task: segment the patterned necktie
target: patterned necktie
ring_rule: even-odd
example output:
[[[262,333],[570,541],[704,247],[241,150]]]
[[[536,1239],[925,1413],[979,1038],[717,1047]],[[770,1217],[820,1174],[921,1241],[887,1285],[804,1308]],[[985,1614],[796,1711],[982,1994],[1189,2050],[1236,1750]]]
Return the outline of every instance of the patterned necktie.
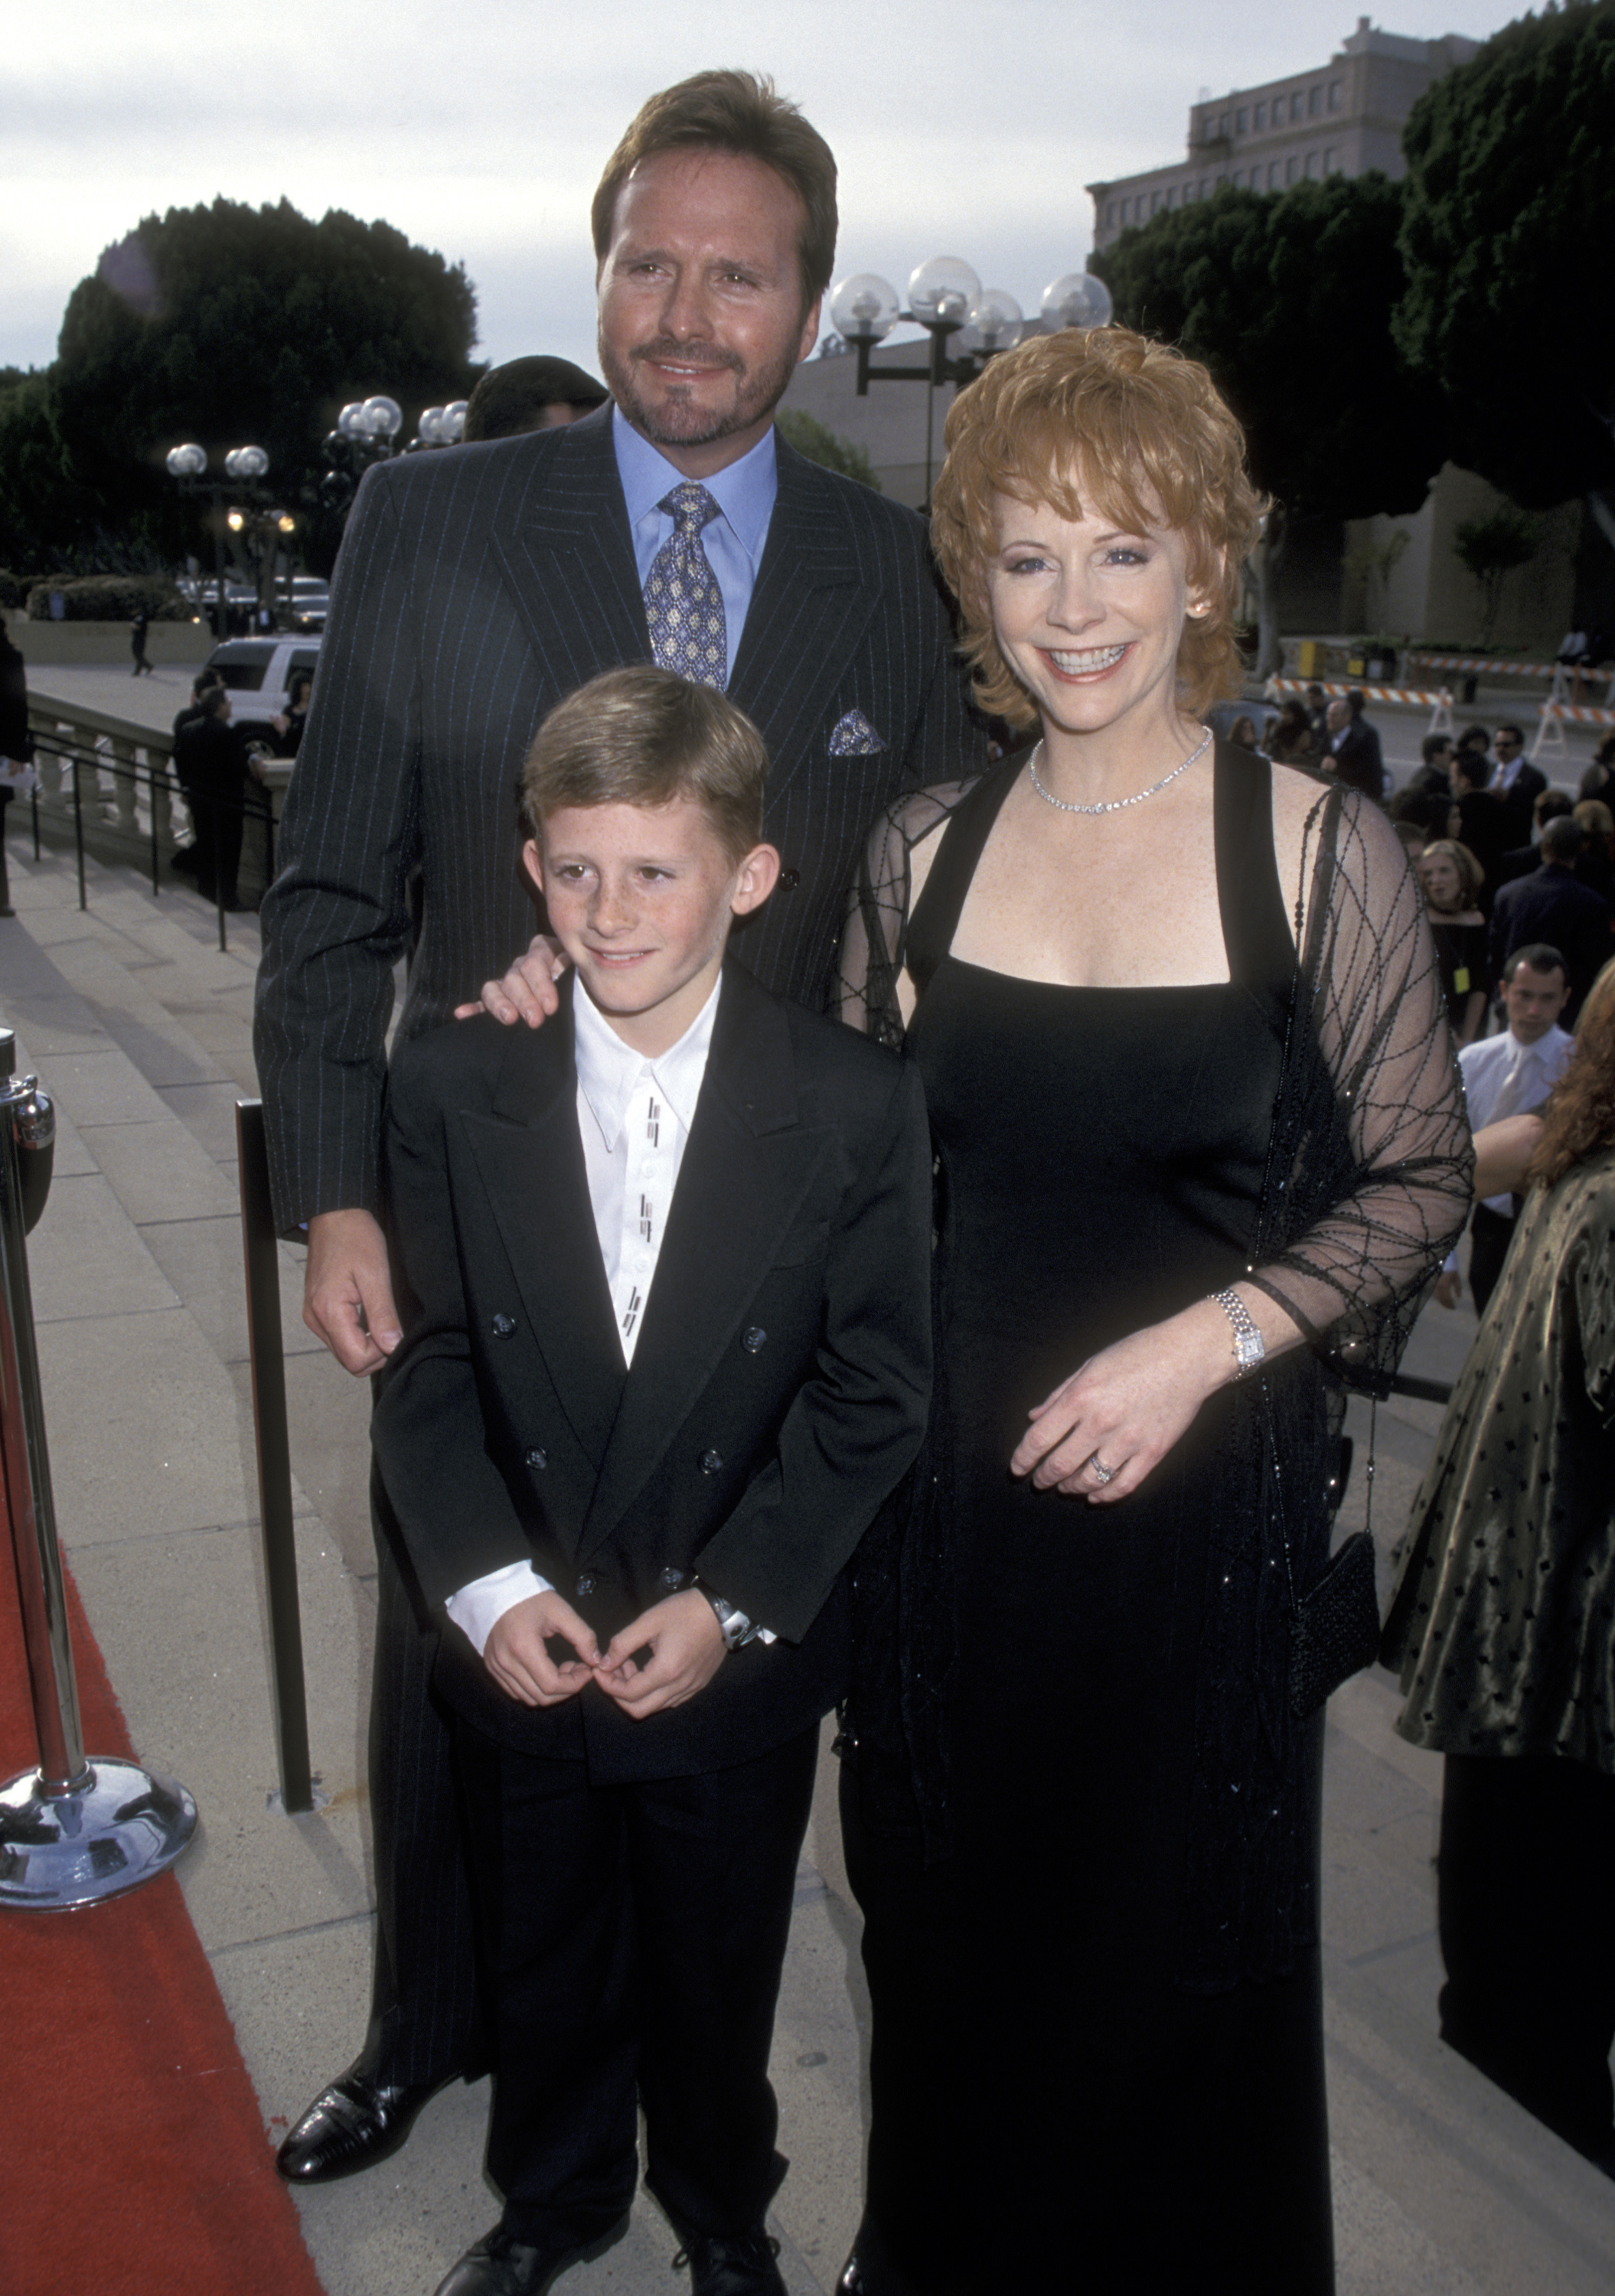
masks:
[[[652,560],[644,594],[654,661],[663,668],[723,691],[728,680],[726,625],[723,597],[701,538],[702,529],[719,514],[720,505],[704,486],[686,480],[671,490],[657,506],[675,520],[675,531]]]

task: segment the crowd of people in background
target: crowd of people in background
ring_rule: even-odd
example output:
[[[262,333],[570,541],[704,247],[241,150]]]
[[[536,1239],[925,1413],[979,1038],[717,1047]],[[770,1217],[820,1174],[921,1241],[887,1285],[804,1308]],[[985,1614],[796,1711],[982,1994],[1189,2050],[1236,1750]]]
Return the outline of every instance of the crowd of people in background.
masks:
[[[1447,1013],[1460,1048],[1483,1037],[1495,1005],[1494,1026],[1503,1028],[1504,976],[1519,949],[1545,945],[1559,952],[1564,972],[1566,1023],[1571,1026],[1615,942],[1615,734],[1603,738],[1581,778],[1578,797],[1550,785],[1542,769],[1527,759],[1524,730],[1512,720],[1424,736],[1419,766],[1402,788],[1388,795],[1381,742],[1358,689],[1332,699],[1316,684],[1285,700],[1258,734],[1253,717],[1239,716],[1229,727],[1229,740],[1283,763],[1309,767],[1384,803],[1422,886],[1441,970]]]

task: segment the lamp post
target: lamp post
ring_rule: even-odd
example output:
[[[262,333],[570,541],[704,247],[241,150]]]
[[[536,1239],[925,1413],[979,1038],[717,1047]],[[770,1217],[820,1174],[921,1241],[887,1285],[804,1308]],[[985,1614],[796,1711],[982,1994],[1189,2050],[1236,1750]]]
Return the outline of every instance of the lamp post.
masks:
[[[958,258],[940,257],[917,266],[908,278],[908,309],[901,308],[896,288],[877,275],[855,275],[833,290],[829,312],[832,326],[857,356],[857,396],[865,397],[871,381],[923,382],[927,388],[925,499],[929,502],[934,455],[934,393],[940,385],[962,387],[976,378],[991,357],[1013,348],[1032,327],[1052,333],[1066,327],[1089,328],[1108,324],[1113,306],[1103,282],[1086,273],[1067,273],[1051,283],[1042,296],[1037,320],[1028,323],[1016,299],[1002,290],[983,288],[976,273]],[[930,358],[924,366],[873,365],[873,351],[899,322],[918,324],[930,338]]]
[[[273,594],[274,558],[283,540],[288,540],[297,527],[294,516],[282,510],[237,507],[230,509],[225,521],[232,533],[244,537],[253,557],[260,562],[257,583],[260,603],[264,603],[265,570],[268,572],[268,588]],[[286,611],[290,619],[292,598],[291,570],[288,559],[287,573]]]
[[[207,478],[208,458],[206,448],[189,441],[168,451],[165,466],[184,493],[207,495],[212,501],[216,566],[215,635],[221,639],[227,634],[225,586],[224,530],[226,523],[234,533],[260,527],[290,535],[295,522],[287,512],[265,510],[266,499],[260,482],[267,472],[270,460],[263,448],[252,444],[232,449],[224,456],[225,480]],[[222,519],[219,507],[225,497],[238,498]],[[238,504],[243,496],[250,506],[245,512]]]
[[[398,401],[383,394],[350,403],[341,410],[335,426],[323,443],[328,464],[320,482],[319,497],[326,509],[347,512],[364,472],[374,463],[388,459],[396,452],[415,453],[460,443],[468,402],[462,400],[424,409],[418,422],[416,438],[401,449],[396,444],[404,419]]]
[[[462,442],[468,407],[468,401],[459,399],[442,406],[430,406],[422,411],[417,425],[417,436],[404,451],[413,453],[455,445]]]

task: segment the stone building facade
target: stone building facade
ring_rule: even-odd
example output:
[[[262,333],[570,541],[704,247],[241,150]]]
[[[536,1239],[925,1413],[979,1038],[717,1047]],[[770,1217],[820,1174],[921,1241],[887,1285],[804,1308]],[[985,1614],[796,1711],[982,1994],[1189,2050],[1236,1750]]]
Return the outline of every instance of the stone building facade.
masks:
[[[1477,53],[1478,42],[1455,34],[1427,42],[1376,29],[1365,16],[1325,65],[1192,106],[1184,160],[1087,187],[1094,203],[1094,244],[1098,250],[1164,209],[1190,205],[1226,187],[1280,192],[1300,181],[1379,169],[1394,177],[1402,175],[1401,129],[1416,99],[1435,79]]]

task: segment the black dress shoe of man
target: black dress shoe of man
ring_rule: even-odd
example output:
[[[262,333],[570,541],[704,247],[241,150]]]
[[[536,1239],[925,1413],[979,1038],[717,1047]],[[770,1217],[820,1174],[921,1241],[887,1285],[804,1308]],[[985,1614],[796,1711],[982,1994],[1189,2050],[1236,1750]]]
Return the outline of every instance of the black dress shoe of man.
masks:
[[[276,2152],[276,2169],[284,2179],[304,2185],[330,2182],[358,2172],[393,2155],[403,2146],[422,2106],[447,2082],[441,2080],[409,2085],[381,2084],[362,2070],[362,2060],[320,2093],[283,2140]]]
[[[692,2296],[787,2296],[776,2261],[780,2243],[759,2226],[738,2239],[722,2239],[713,2236],[691,2238],[674,2258],[675,2269],[687,2264],[691,2271]]]
[[[435,2292],[435,2296],[542,2296],[560,2271],[578,2262],[595,2260],[608,2251],[621,2237],[627,2225],[626,2217],[598,2239],[582,2247],[528,2246],[517,2242],[500,2226],[481,2238],[457,2261]]]

